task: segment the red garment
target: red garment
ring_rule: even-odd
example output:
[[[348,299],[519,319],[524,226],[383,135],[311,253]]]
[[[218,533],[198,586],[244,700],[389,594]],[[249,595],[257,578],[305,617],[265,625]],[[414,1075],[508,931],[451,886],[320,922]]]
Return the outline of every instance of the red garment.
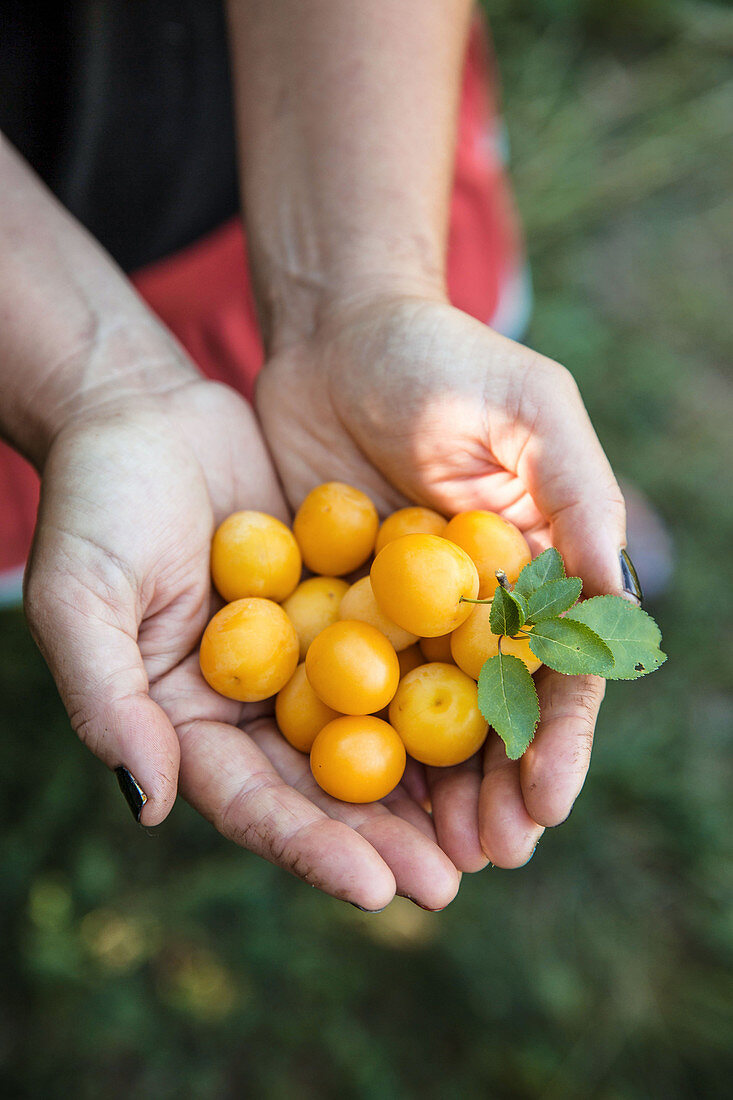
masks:
[[[523,257],[518,223],[502,162],[502,140],[490,51],[480,27],[476,25],[468,47],[460,108],[454,184],[451,205],[447,273],[451,301],[467,313],[516,337],[528,302],[522,298]],[[184,346],[206,376],[226,382],[251,399],[255,378],[263,359],[246,257],[244,236],[239,219],[233,219],[189,247],[134,274],[133,281],[143,298]],[[25,562],[32,536],[38,497],[37,476],[23,459],[0,443],[0,603],[3,575],[9,584]]]

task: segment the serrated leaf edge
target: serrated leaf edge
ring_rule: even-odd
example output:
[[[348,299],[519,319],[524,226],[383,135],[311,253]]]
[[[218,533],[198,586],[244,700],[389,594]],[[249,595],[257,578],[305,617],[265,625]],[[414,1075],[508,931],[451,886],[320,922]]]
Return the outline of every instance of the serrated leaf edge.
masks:
[[[668,655],[657,645],[657,651],[662,658],[655,668],[647,670],[635,676],[627,676],[608,674],[604,675],[605,679],[617,681],[633,682],[653,673],[659,669],[668,659]],[[624,603],[628,602],[621,597],[608,594],[590,598],[582,603],[588,603],[600,601],[610,601],[623,600]],[[653,625],[661,643],[662,637],[661,630],[652,616],[642,608],[635,608],[644,614]],[[584,621],[575,617],[570,610],[564,617],[587,627]],[[624,642],[630,639],[619,639]]]
[[[643,678],[657,671],[668,660],[668,655],[662,651],[658,650],[663,659],[657,664],[655,668],[646,670],[634,676],[613,675],[613,671],[602,675],[604,679],[618,682],[634,682]]]
[[[503,742],[508,760],[515,760],[520,759],[532,742],[541,719],[541,715],[536,688],[530,675],[537,711],[537,716],[534,721],[528,740],[522,752],[516,755],[511,755],[509,751],[503,736],[492,724],[490,719],[479,704],[479,711],[487,722]],[[479,682],[480,684],[481,675],[488,664],[492,661],[500,661],[499,667],[502,669],[501,661],[517,662],[526,669],[526,666],[521,659],[509,654],[498,654],[487,659],[481,669],[479,675]]]
[[[662,639],[661,630],[652,616],[642,608],[620,596],[608,594],[588,598],[582,602],[581,606],[588,604],[594,604],[611,601],[615,604],[619,601],[630,606],[637,612],[641,612],[653,625],[658,635],[660,643]],[[574,618],[569,612],[566,618]],[[574,619],[574,621],[580,621],[583,625],[587,625],[580,620]],[[625,641],[628,639],[621,639]]]
[[[568,608],[565,608],[560,611],[547,616],[543,619],[538,620],[532,615],[527,614],[525,621],[535,622],[548,621],[553,618],[557,618],[569,611],[576,605],[582,592],[582,582],[580,578],[564,576],[564,577],[545,582],[532,592],[531,596],[535,596],[543,587],[567,581],[578,581],[580,587],[577,594]],[[527,606],[527,610],[531,598],[531,597],[524,599]]]
[[[555,547],[548,547],[524,566],[520,573],[514,586],[515,589],[521,582],[522,574],[527,569],[534,565],[542,556],[550,551],[554,551],[559,561],[562,572],[560,577],[554,579],[563,579],[567,576],[563,559],[559,552]],[[518,593],[525,598],[524,592]],[[545,581],[540,583],[546,583]]]

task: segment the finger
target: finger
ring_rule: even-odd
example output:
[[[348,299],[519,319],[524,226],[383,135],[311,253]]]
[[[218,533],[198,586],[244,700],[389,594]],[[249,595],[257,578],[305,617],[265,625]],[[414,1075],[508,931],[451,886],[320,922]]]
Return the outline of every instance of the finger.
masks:
[[[428,832],[393,812],[383,803],[354,804],[343,802],[328,795],[317,785],[311,773],[308,758],[290,747],[273,724],[260,723],[251,734],[282,777],[332,818],[344,823],[364,837],[390,868],[395,878],[397,892],[428,909],[443,909],[456,895],[460,882],[460,875],[449,859],[436,843],[432,825]],[[429,824],[429,817],[413,803],[414,809]],[[398,790],[393,797],[397,803],[407,796]]]
[[[521,786],[527,811],[534,820],[546,826],[555,826],[566,819],[583,785],[589,767],[596,720],[605,691],[605,680],[596,676],[565,676],[548,669],[543,669],[535,676],[542,718],[534,739],[520,761]]]
[[[477,872],[487,865],[488,857],[482,848],[479,833],[479,797],[482,779],[480,757],[478,753],[468,761],[454,767],[428,768],[428,779],[433,811],[433,816],[438,842],[457,868],[463,872]]]
[[[179,744],[174,728],[162,709],[148,697],[148,680],[136,639],[136,625],[132,609],[115,611],[108,599],[103,599],[79,578],[48,567],[42,549],[31,563],[24,604],[31,631],[50,668],[74,728],[83,743],[110,768],[124,767],[130,772],[141,791],[142,808],[136,815],[144,825],[158,825],[167,815],[175,801],[179,760]],[[113,588],[117,581],[110,575],[109,582]]]
[[[544,830],[528,813],[523,797],[520,782],[518,761],[509,761],[503,744],[497,735],[490,731],[484,751],[484,774],[479,797],[479,830],[481,845],[491,863],[499,867],[508,869],[523,866],[531,858],[538,841]]]
[[[389,809],[390,813],[409,823],[420,831],[434,843],[437,842],[435,828],[429,811],[415,799],[405,784],[401,782],[396,788],[380,801],[381,805]]]
[[[402,784],[412,799],[429,814],[432,810],[425,766],[408,756],[404,775],[402,780]]]
[[[618,551],[626,544],[625,511],[623,498],[609,463],[592,426],[576,384],[569,373],[556,364],[538,357],[533,369],[533,385],[525,387],[521,419],[531,430],[519,459],[517,472],[524,481],[539,509],[551,524],[552,542],[563,556],[568,573],[582,577],[586,596],[607,593],[622,594],[624,588]]]
[[[327,893],[372,911],[386,906],[395,894],[395,878],[384,861],[365,838],[340,821],[335,821],[285,781],[250,736],[231,725],[199,719],[178,728],[181,741],[180,789],[183,796],[226,837]],[[249,727],[253,737],[275,726],[270,719],[258,719]]]

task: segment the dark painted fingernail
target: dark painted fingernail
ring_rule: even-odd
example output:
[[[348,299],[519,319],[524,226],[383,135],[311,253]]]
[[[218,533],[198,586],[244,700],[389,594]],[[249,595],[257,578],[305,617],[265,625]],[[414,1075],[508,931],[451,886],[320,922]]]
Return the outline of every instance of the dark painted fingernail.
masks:
[[[139,823],[142,810],[148,799],[141,787],[127,768],[120,766],[115,769],[115,772],[120,788],[137,823]]]
[[[361,906],[356,903],[351,902],[350,904],[355,908],[361,912],[365,913],[374,914],[383,912],[386,907],[381,908],[376,910],[371,910],[367,908]]]
[[[643,601],[643,593],[636,570],[626,550],[622,548],[620,552],[620,558],[623,586],[623,590],[634,598],[640,605]]]

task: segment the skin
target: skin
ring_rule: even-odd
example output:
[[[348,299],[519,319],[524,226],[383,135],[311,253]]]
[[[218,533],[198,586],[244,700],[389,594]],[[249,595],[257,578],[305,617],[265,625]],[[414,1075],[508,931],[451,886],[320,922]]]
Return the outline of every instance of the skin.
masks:
[[[551,544],[559,547],[570,573],[582,576],[586,593],[623,593],[618,554],[625,541],[624,501],[571,376],[562,366],[493,332],[448,304],[445,281],[445,259],[457,99],[471,5],[457,0],[387,0],[384,4],[253,0],[228,5],[249,251],[268,358],[257,389],[257,410],[289,502],[295,507],[315,484],[334,477],[363,488],[383,514],[412,502],[448,515],[467,509],[494,510],[520,527],[535,554]],[[585,777],[604,682],[592,677],[570,679],[545,671],[537,678],[543,717],[532,747],[520,762],[507,762],[496,743],[464,766],[416,779],[430,787],[438,839],[457,867],[468,872],[492,862],[510,868],[526,862],[545,826],[557,825],[568,815]]]
[[[563,368],[499,336],[445,304],[401,298],[387,306],[382,302],[359,308],[358,315],[315,340],[308,355],[299,347],[273,357],[260,384],[258,408],[287,491],[295,500],[308,486],[301,483],[306,454],[314,461],[309,425],[319,418],[324,460],[333,475],[333,454],[343,461],[342,473],[371,491],[386,509],[409,497],[444,511],[482,507],[499,512],[519,526],[535,554],[550,545],[558,546],[570,574],[582,576],[586,594],[623,593],[617,551],[625,541],[623,501],[607,460],[594,433],[573,380]],[[558,824],[566,818],[584,782],[604,683],[599,677],[569,678],[547,671],[537,680],[543,718],[532,746],[520,762],[503,763],[487,752],[483,768],[474,760],[450,778],[430,771],[435,823],[440,842],[461,870],[477,870],[488,861],[507,868],[527,862],[544,827]],[[370,389],[365,377],[367,361],[376,384]]]
[[[55,202],[7,145],[0,145],[0,376],[3,388],[0,430],[43,474],[41,514],[26,586],[27,616],[80,736],[106,764],[128,766],[148,795],[141,822],[153,826],[167,815],[177,789],[226,836],[332,894],[373,910],[387,904],[396,890],[435,910],[455,897],[461,873],[492,862],[513,867],[528,859],[543,826],[562,821],[583,783],[602,683],[541,674],[542,726],[521,764],[507,762],[496,743],[464,766],[438,773],[408,765],[404,780],[384,802],[362,807],[335,802],[318,789],[303,757],[283,740],[269,715],[214,695],[199,675],[195,648],[212,605],[207,562],[212,529],[228,512],[252,507],[287,519],[286,505],[249,411],[235,393],[201,379],[96,244]],[[591,592],[620,592],[618,549],[625,542],[622,498],[570,377],[561,367],[496,335],[447,305],[444,272],[456,106],[471,5],[463,0],[353,0],[242,0],[229,8],[250,260],[268,357],[258,393],[257,408],[291,508],[317,483],[338,478],[372,496],[383,514],[412,500],[447,514],[470,507],[495,509],[519,525],[536,551],[553,541]]]
[[[215,525],[236,509],[257,509],[288,520],[288,512],[250,407],[229,388],[204,381],[142,305],[112,263],[52,199],[8,146],[0,147],[0,170],[6,199],[0,213],[0,369],[4,393],[0,423],[3,433],[34,462],[42,475],[42,502],[25,588],[26,615],[80,739],[108,766],[126,765],[148,796],[141,823],[155,826],[167,816],[178,791],[225,836],[331,894],[372,910],[384,907],[397,891],[436,909],[456,894],[461,876],[437,844],[431,819],[403,786],[380,805],[352,807],[328,797],[314,784],[306,758],[282,739],[265,704],[247,705],[224,699],[209,689],[198,669],[198,640],[218,602],[209,579],[209,549]]]

